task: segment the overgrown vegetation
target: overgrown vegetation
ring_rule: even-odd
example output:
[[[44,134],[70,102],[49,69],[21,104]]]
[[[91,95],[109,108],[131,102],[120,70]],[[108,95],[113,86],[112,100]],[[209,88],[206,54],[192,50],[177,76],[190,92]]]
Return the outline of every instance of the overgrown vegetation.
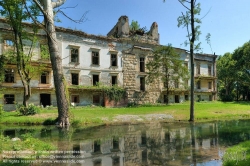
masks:
[[[240,47],[236,48],[233,53],[226,53],[218,58],[216,69],[217,67],[218,83],[218,91],[219,96],[222,101],[245,100],[249,101],[250,99],[250,84],[249,86],[250,78],[250,71],[249,69],[250,65],[249,61],[250,61],[249,55],[250,49],[250,41],[248,41]]]
[[[91,86],[75,85],[71,86],[68,88],[77,89],[84,89],[82,90],[87,89],[96,90],[104,93],[104,94],[108,99],[110,101],[114,100],[112,101],[118,102],[123,99],[125,99],[126,95],[126,93],[125,89],[116,85],[112,86],[106,86],[99,83],[95,86]]]
[[[39,109],[36,105],[32,104],[29,104],[26,108],[24,105],[20,104],[16,104],[16,109],[20,114],[21,115],[27,115],[25,116],[30,115],[34,115],[38,113],[39,113]]]
[[[149,59],[149,61],[146,65],[147,71],[148,69],[147,82],[152,83],[154,83],[160,79],[164,83],[164,87],[166,90],[166,101],[168,104],[168,99],[171,87],[172,88],[179,88],[179,85],[183,84],[183,87],[185,87],[185,82],[187,81],[182,82],[179,80],[188,80],[188,70],[187,66],[183,65],[183,61],[181,60],[180,59],[180,54],[177,53],[170,43],[168,46],[160,46],[156,48],[153,52],[153,57],[155,58]],[[175,82],[174,84],[170,83],[174,81]]]
[[[118,86],[114,86],[110,87],[104,87],[103,89],[105,96],[110,100],[108,101],[112,101],[112,100],[116,102],[118,102],[122,99],[125,99],[126,95],[126,93],[125,89]]]
[[[4,135],[0,134],[0,144],[1,142],[0,151],[1,156],[0,159],[1,159],[3,151],[31,151],[29,152],[47,151],[56,150],[56,147],[50,143],[45,142],[33,137],[30,133],[26,134],[21,135],[21,137],[15,141],[14,142],[11,138],[3,136]],[[20,154],[21,156],[19,157],[17,152],[15,158],[10,158],[10,159],[18,161],[30,159],[37,159],[35,158],[39,157],[39,153],[35,154],[36,153],[31,154],[27,154],[23,159],[22,156],[25,154],[21,153]],[[3,161],[0,161],[0,166],[13,165],[15,164],[7,163],[3,163]],[[31,165],[29,164],[21,164],[21,162],[20,161],[18,165]],[[3,155],[7,155],[9,154],[5,154]]]
[[[235,165],[239,166],[243,166],[250,165],[250,141],[246,141],[234,146],[228,148],[226,151],[223,156],[223,166],[235,166]]]

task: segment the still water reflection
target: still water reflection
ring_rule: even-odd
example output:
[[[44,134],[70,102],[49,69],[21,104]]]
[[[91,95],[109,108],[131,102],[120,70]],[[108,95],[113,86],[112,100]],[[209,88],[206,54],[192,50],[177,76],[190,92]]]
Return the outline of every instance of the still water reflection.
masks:
[[[63,157],[56,160],[76,160],[78,164],[69,162],[65,165],[101,166],[135,166],[168,165],[172,166],[187,165],[208,165],[222,165],[221,159],[226,147],[231,146],[240,142],[250,139],[250,131],[248,126],[250,126],[250,121],[246,120],[241,121],[227,121],[204,123],[189,124],[177,123],[152,123],[139,125],[108,126],[85,128],[71,128],[68,130],[59,129],[53,126],[47,127],[42,126],[38,127],[8,127],[8,129],[2,129],[2,133],[11,137],[18,137],[22,134],[31,132],[36,137],[53,143],[57,146],[59,151],[72,153],[72,157],[65,159],[61,153],[57,153]],[[55,163],[50,165],[55,165]]]

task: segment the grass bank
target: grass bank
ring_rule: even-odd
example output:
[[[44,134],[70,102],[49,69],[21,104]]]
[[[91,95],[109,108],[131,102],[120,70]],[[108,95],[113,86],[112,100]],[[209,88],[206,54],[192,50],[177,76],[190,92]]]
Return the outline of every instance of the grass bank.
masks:
[[[147,105],[136,107],[113,108],[93,107],[74,107],[70,108],[71,115],[73,123],[82,125],[83,124],[107,124],[112,123],[115,117],[119,115],[135,115],[160,114],[165,114],[172,115],[175,121],[188,121],[189,117],[189,101],[184,103],[155,106],[151,105]],[[228,103],[220,102],[197,102],[195,105],[195,119],[197,122],[209,120],[234,119],[245,119],[250,118],[250,102],[226,102]],[[18,112],[5,112],[0,120],[0,124],[38,124],[36,125],[45,124],[53,124],[57,116],[57,112],[56,108],[50,108],[48,109],[41,109],[39,114],[31,116],[22,116],[18,115]]]
[[[227,149],[223,156],[223,166],[236,166],[234,165],[241,166],[246,166],[250,164],[250,141],[246,141],[234,146],[227,148]]]

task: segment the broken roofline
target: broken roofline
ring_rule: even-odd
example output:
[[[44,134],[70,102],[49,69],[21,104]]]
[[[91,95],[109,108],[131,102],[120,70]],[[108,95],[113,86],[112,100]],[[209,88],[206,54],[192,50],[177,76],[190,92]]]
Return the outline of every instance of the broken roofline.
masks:
[[[132,42],[136,44],[136,43],[143,44],[148,44],[156,46],[160,46],[160,44],[152,42],[140,41],[134,41],[133,39],[129,38],[118,38],[103,36],[99,35],[89,34],[79,30],[75,30],[67,28],[61,27],[56,26],[56,31],[59,32],[67,33],[80,36],[83,37],[94,39],[103,40],[110,42]],[[217,58],[218,56],[219,55],[211,54],[205,54],[195,53],[195,55],[200,55],[204,56],[213,57]],[[178,50],[185,51],[186,53],[190,53],[189,52],[188,50],[176,47],[172,47]],[[0,22],[8,24],[8,21],[5,19],[0,17]],[[23,23],[24,25],[30,27],[31,27],[32,23],[24,22]],[[11,29],[7,28],[5,28],[5,30],[9,31],[11,31]],[[4,30],[3,27],[2,29]],[[162,46],[164,46],[163,44]]]

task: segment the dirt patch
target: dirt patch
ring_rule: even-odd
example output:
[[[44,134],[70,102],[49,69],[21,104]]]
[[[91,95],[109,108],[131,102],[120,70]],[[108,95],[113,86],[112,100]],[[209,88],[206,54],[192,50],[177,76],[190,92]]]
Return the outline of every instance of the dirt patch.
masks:
[[[172,115],[164,114],[148,114],[146,115],[119,115],[115,117],[114,117],[112,121],[115,122],[141,122],[154,120],[155,121],[173,121],[174,119]]]
[[[36,114],[31,117],[38,118],[56,118],[57,116],[57,114],[55,113],[48,113],[44,114],[45,113],[41,114]]]

